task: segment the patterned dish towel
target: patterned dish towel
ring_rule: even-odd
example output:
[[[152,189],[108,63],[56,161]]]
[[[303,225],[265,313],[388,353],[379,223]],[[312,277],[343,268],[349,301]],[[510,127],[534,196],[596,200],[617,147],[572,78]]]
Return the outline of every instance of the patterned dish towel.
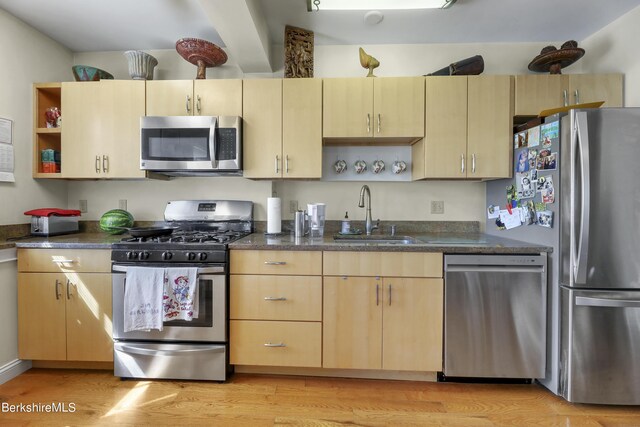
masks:
[[[198,299],[197,276],[197,267],[192,268],[168,268],[164,269],[164,273],[163,318],[164,322],[175,320],[181,320],[190,321],[195,318],[198,318]]]

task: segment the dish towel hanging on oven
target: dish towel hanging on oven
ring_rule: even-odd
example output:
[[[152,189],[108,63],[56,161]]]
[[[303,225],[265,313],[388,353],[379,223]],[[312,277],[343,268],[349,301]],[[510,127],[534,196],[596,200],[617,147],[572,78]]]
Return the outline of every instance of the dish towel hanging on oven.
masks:
[[[198,316],[197,266],[192,268],[165,268],[165,281],[163,301],[164,307],[164,313],[163,317],[164,321],[179,320],[190,321]]]
[[[128,267],[125,280],[124,309],[124,332],[128,332],[138,330],[147,330],[156,329],[162,331],[163,327],[163,318],[162,314],[164,281],[165,273],[163,268],[133,267]]]

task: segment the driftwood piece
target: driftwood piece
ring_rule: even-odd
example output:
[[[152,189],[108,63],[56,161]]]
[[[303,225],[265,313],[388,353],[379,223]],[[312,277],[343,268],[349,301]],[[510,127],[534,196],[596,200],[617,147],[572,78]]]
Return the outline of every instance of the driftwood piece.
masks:
[[[313,77],[314,67],[314,32],[292,26],[286,25],[285,30],[285,51],[284,78],[298,78]]]
[[[480,75],[484,70],[484,61],[482,55],[475,55],[477,56],[470,57],[451,64],[447,67],[441,69],[429,74],[430,76],[449,75]]]

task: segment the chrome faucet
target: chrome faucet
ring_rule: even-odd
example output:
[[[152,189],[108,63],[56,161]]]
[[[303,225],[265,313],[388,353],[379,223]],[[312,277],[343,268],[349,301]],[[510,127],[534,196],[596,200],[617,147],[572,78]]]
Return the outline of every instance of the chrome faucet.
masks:
[[[363,185],[360,192],[359,204],[357,205],[361,208],[365,208],[365,192],[367,196],[365,226],[366,235],[371,235],[373,230],[378,228],[377,223],[374,227],[371,212],[371,195],[369,187],[367,185]]]

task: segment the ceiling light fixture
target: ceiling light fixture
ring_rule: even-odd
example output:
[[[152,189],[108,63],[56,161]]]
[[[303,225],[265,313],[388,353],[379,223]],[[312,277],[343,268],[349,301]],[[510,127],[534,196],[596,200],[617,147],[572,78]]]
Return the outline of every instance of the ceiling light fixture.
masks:
[[[435,8],[444,9],[449,7],[454,4],[457,0],[348,0],[307,0],[307,7],[308,11],[330,10],[393,10],[422,9]]]

